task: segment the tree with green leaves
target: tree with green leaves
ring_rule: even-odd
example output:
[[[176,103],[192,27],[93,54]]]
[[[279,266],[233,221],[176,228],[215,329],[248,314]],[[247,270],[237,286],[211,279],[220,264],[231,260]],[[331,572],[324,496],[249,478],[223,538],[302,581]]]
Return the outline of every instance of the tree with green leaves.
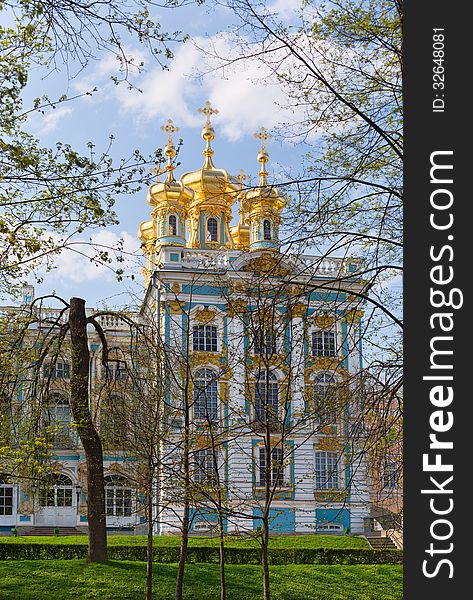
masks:
[[[132,2],[125,5],[115,0],[104,2],[54,2],[50,0],[13,0],[0,2],[0,90],[0,158],[2,166],[0,177],[0,294],[11,293],[16,289],[22,276],[32,272],[41,263],[51,268],[55,254],[70,246],[75,235],[89,229],[118,223],[113,206],[118,195],[135,193],[149,170],[149,165],[159,160],[159,156],[145,158],[139,151],[117,160],[112,159],[112,136],[101,151],[92,140],[84,151],[74,148],[65,140],[58,141],[53,147],[44,146],[29,130],[29,118],[34,114],[43,114],[77,98],[63,95],[53,98],[43,95],[26,105],[25,96],[32,94],[30,80],[32,70],[42,73],[63,69],[71,78],[104,52],[114,53],[119,60],[119,70],[114,79],[115,83],[127,82],[130,68],[140,68],[125,51],[126,42],[132,38],[145,45],[153,56],[163,64],[172,56],[170,44],[185,39],[177,32],[167,36],[150,16],[150,3]],[[109,262],[107,250],[102,249],[95,257],[100,262]]]

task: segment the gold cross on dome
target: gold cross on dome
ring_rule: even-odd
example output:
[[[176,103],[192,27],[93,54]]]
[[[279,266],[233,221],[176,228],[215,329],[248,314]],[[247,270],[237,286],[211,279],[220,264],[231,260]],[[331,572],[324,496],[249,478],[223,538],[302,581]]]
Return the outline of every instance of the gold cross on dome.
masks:
[[[241,168],[236,178],[240,183],[241,185],[245,184],[243,183],[249,179],[249,178],[244,172]]]
[[[159,183],[159,176],[165,172],[159,165],[156,165],[152,170],[151,168],[150,172],[155,174],[156,175],[156,179]]]
[[[261,129],[259,133],[255,133],[253,137],[260,139],[261,141],[261,150],[265,150],[265,141],[272,138],[272,134],[267,131],[264,127],[261,127]]]
[[[205,107],[197,109],[199,113],[203,113],[206,117],[206,126],[210,128],[211,124],[210,119],[211,115],[220,113],[218,109],[212,108],[210,101],[206,101],[205,106]]]
[[[170,118],[165,125],[161,126],[161,130],[164,132],[168,134],[168,145],[172,145],[172,134],[178,132],[180,127],[174,126],[173,122]]]

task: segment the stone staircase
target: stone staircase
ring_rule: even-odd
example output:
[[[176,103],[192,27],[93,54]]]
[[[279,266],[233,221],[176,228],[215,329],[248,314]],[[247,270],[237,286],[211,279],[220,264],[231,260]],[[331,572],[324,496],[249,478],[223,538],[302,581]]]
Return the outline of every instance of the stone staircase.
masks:
[[[54,536],[56,527],[52,526],[35,526],[30,528],[26,531],[21,533],[26,536]],[[58,536],[68,536],[85,535],[85,532],[74,527],[58,527]]]
[[[368,534],[365,537],[372,549],[397,549],[396,545],[390,537],[378,535]]]

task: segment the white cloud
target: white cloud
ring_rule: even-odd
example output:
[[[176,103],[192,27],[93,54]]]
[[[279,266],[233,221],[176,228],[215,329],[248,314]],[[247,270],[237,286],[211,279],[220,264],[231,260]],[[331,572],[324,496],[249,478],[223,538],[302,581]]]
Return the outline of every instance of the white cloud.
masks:
[[[34,131],[40,134],[46,135],[56,130],[60,122],[66,117],[72,114],[73,110],[69,107],[62,107],[53,109],[49,113],[42,115],[34,112],[30,122]]]
[[[111,282],[115,280],[114,270],[119,268],[137,274],[140,257],[139,243],[136,237],[126,232],[116,233],[109,230],[103,230],[91,235],[89,239],[81,238],[73,238],[59,255],[54,258],[55,269],[48,274],[48,281],[60,280],[65,282],[82,283],[97,281],[102,282],[106,281]],[[113,262],[107,266],[90,259],[96,256],[98,251],[107,251]],[[118,262],[115,257],[119,254],[112,249],[118,248],[119,239],[123,239],[123,252],[124,262]]]
[[[228,34],[221,34],[206,38],[195,38],[193,43],[184,44],[178,49],[168,71],[156,66],[140,77],[139,84],[142,93],[130,91],[119,86],[116,90],[121,109],[128,113],[133,113],[140,121],[171,118],[181,126],[200,127],[203,121],[197,110],[207,98],[221,113],[213,120],[225,137],[233,141],[253,133],[263,126],[269,129],[290,118],[294,119],[293,110],[282,107],[287,98],[279,85],[272,85],[270,68],[255,60],[241,60],[222,68],[219,59],[211,57],[231,57],[235,55],[235,49]]]

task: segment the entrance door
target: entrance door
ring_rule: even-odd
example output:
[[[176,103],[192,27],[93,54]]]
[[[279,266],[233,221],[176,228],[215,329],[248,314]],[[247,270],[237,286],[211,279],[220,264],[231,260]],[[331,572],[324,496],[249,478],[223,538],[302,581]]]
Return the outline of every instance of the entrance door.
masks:
[[[15,503],[15,498],[14,487],[6,478],[0,475],[0,525],[15,525],[16,510]]]
[[[62,474],[53,476],[39,489],[38,508],[36,516],[36,524],[41,525],[64,526],[74,526],[76,523],[77,508],[76,506],[77,502],[73,492],[73,485],[72,480],[67,476]]]

